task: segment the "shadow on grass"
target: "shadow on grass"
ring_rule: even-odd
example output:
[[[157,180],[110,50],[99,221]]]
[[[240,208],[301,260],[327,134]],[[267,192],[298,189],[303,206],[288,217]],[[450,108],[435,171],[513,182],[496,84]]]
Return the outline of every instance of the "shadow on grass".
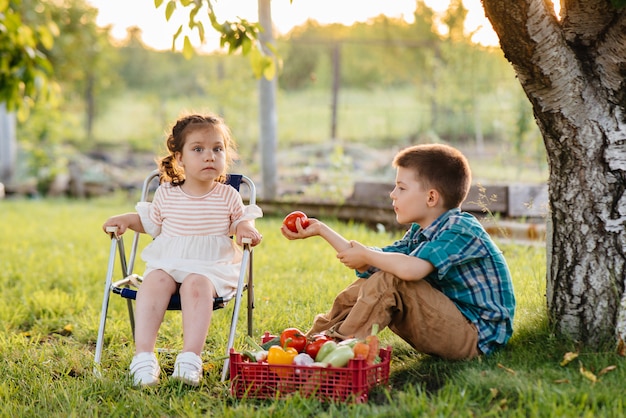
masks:
[[[517,331],[506,347],[488,356],[466,361],[449,361],[416,352],[407,344],[403,343],[395,344],[393,356],[389,384],[391,391],[402,391],[407,390],[411,387],[418,387],[429,395],[434,395],[446,385],[466,385],[471,376],[479,376],[495,369],[500,369],[511,374],[515,370],[527,370],[547,364],[553,365],[559,362],[565,352],[576,350],[575,344],[562,338],[555,337],[546,320],[535,324],[531,327]],[[383,403],[387,402],[383,393],[374,393],[375,402]]]

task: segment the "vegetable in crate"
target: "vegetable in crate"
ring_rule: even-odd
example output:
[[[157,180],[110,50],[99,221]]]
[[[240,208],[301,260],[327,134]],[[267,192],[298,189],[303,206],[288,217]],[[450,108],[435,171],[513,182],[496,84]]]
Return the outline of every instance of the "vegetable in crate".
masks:
[[[366,360],[368,357],[369,352],[370,348],[368,344],[364,342],[359,341],[354,345],[353,350],[353,351],[355,355],[355,359],[360,360]]]
[[[347,345],[351,347],[352,348],[355,346],[358,341],[358,339],[354,338],[348,338],[350,339],[346,339],[338,343],[339,346]]]
[[[378,355],[379,349],[379,340],[377,335],[379,328],[379,324],[373,324],[371,334],[366,337],[365,341],[369,347],[369,351],[367,356],[366,361],[368,365],[374,364]]]
[[[268,352],[264,350],[258,351],[251,351],[245,350],[241,353],[250,360],[254,362],[262,362],[266,360],[268,355]]]
[[[272,337],[265,342],[261,344],[261,347],[266,350],[270,350],[268,349],[272,346],[278,345],[279,346],[281,345],[279,336],[274,336],[276,337]]]
[[[281,333],[280,338],[280,345],[284,347],[292,347],[299,353],[303,352],[307,343],[307,337],[299,329],[295,328],[287,328]]]
[[[268,364],[273,365],[292,365],[294,360],[298,353],[294,348],[290,347],[283,348],[279,346],[273,346],[269,348],[267,359]],[[270,368],[273,372],[277,374],[279,377],[284,379],[289,377],[294,372],[288,368]]]
[[[309,354],[314,360],[316,358],[319,351],[324,343],[333,339],[323,334],[319,334],[314,336],[313,335],[313,340],[308,342],[305,348],[305,353]]]
[[[300,353],[294,358],[293,363],[294,365],[299,366],[310,366],[315,362],[314,360],[309,354],[305,353]]]
[[[333,367],[344,367],[348,364],[349,360],[354,358],[354,353],[352,349],[349,345],[338,345],[336,349],[335,349],[321,360],[323,363],[327,363]]]
[[[250,336],[246,336],[245,339],[248,344],[255,350],[253,351],[246,350],[242,353],[252,361],[261,362],[266,360],[268,356],[268,351],[266,350],[253,340]]]
[[[324,362],[324,358],[337,348],[337,343],[331,340],[332,341],[329,341],[325,342],[319,350],[315,359],[316,362]]]

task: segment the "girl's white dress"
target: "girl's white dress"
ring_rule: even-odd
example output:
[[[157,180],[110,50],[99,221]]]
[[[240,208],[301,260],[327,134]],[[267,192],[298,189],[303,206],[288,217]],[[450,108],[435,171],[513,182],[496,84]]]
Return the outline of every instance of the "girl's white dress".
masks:
[[[236,229],[237,224],[243,220],[253,220],[262,216],[262,210],[256,205],[244,205],[240,194],[231,186],[219,183],[207,194],[199,197],[188,195],[178,186],[173,186],[169,183],[163,183],[156,191],[152,202],[139,202],[136,207],[145,231],[155,239],[143,251],[141,257],[146,263],[145,278],[152,270],[160,269],[172,276],[177,283],[182,283],[185,277],[192,273],[204,275],[212,282],[216,289],[218,296],[229,297],[235,292],[241,267],[242,250],[232,237]]]

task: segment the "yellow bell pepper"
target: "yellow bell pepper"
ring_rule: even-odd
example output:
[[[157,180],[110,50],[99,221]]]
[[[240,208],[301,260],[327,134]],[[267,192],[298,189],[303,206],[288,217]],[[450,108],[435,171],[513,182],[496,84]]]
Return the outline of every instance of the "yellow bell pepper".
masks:
[[[273,365],[289,365],[293,364],[294,359],[298,354],[297,350],[291,347],[287,347],[286,350],[279,346],[273,346],[269,348],[267,360],[268,364]],[[288,378],[293,372],[292,368],[284,367],[269,368],[281,378]]]

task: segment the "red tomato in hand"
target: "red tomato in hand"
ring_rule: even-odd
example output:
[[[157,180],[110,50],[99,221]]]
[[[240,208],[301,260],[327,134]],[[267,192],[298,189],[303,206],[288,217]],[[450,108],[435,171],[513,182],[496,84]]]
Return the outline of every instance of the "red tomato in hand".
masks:
[[[313,340],[308,343],[305,348],[305,353],[309,354],[313,359],[315,359],[320,349],[327,341],[331,341],[332,338],[322,334],[314,336]]]
[[[308,218],[306,214],[300,211],[295,211],[290,213],[284,218],[283,223],[289,230],[293,232],[297,232],[296,219],[300,218],[302,227],[304,228],[308,227],[309,223]]]
[[[283,348],[288,347],[292,347],[300,353],[304,350],[307,343],[307,338],[299,329],[295,328],[287,328],[281,333],[280,338],[280,343]]]

